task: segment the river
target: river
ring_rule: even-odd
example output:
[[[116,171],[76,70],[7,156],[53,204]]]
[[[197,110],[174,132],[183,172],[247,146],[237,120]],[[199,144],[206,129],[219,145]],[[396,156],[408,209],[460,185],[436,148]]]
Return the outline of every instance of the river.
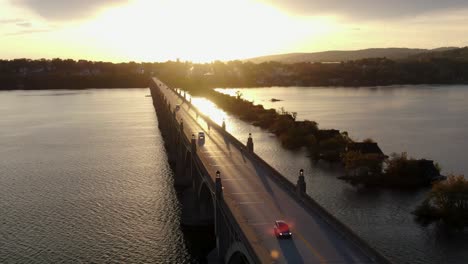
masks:
[[[196,263],[196,257],[188,250],[186,238],[181,230],[179,204],[172,184],[172,173],[168,164],[151,99],[148,89],[126,89],[67,91],[18,91],[0,92],[0,218],[0,263]]]
[[[377,141],[385,153],[406,151],[412,157],[433,159],[441,164],[444,174],[455,173],[468,175],[468,165],[464,151],[468,146],[468,141],[464,140],[468,132],[468,86],[394,86],[390,87],[346,88],[311,87],[283,87],[236,89],[216,89],[222,92],[233,95],[239,89],[244,98],[265,107],[278,109],[282,107],[287,111],[298,113],[297,118],[318,121],[320,128],[336,128],[348,132],[353,139],[364,139],[370,137]],[[226,119],[227,130],[243,142],[247,141],[248,133],[252,133],[256,153],[264,159],[294,183],[297,181],[298,170],[303,167],[306,175],[307,193],[392,261],[396,263],[465,263],[468,258],[468,232],[457,234],[436,226],[422,227],[414,221],[411,213],[426,196],[428,189],[413,191],[401,191],[358,189],[336,178],[342,174],[341,169],[324,163],[313,164],[303,150],[293,152],[284,149],[274,135],[244,122],[219,109],[215,105],[203,98],[193,98],[192,102],[219,123]],[[270,102],[271,97],[283,100],[279,102]]]
[[[172,177],[151,101],[148,89],[92,90],[18,91],[0,92],[0,251],[0,263],[112,262],[165,263],[190,263],[198,261],[180,227],[180,209],[172,183]],[[425,155],[441,163],[445,172],[466,173],[462,155],[451,155],[460,162],[451,167],[451,156],[437,155],[448,148],[461,152],[467,144],[459,137],[466,135],[467,87],[457,86],[440,87],[407,86],[383,88],[282,88],[241,90],[246,98],[254,94],[256,102],[275,108],[283,107],[288,111],[297,111],[299,119],[317,120],[322,128],[337,128],[349,131],[351,136],[360,139],[371,137],[377,140],[385,152],[406,151],[417,158]],[[395,263],[465,263],[468,258],[468,235],[451,233],[439,227],[422,227],[415,223],[410,213],[424,197],[427,190],[412,192],[365,190],[357,189],[337,179],[340,169],[326,164],[312,164],[304,151],[291,152],[283,149],[274,136],[223,112],[202,98],[193,98],[195,103],[218,122],[225,118],[227,122],[227,129],[244,142],[249,132],[253,133],[255,151],[292,181],[296,181],[299,168],[304,168],[306,173],[307,193]],[[267,102],[272,97],[284,100],[276,103]],[[423,148],[411,142],[425,142]]]

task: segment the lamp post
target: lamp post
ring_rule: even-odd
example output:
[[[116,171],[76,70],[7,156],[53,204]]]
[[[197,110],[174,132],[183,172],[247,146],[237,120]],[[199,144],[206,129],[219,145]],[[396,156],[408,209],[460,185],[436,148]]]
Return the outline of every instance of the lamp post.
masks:
[[[254,150],[254,146],[252,136],[250,132],[249,135],[247,143],[247,150],[252,153]]]
[[[297,193],[300,198],[306,194],[306,185],[304,177],[304,170],[302,169],[299,170],[299,175],[296,187]]]
[[[195,134],[192,134],[191,137],[191,147],[192,153],[195,153],[196,151],[196,143]]]
[[[218,170],[216,171],[215,186],[215,191],[216,199],[218,200],[222,200],[223,198],[223,189],[220,175],[220,171]]]

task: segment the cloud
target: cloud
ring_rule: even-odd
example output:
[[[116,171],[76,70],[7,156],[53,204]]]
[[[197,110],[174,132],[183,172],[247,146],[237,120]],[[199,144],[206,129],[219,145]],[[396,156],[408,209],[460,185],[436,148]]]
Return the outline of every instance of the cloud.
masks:
[[[26,22],[25,20],[21,19],[0,19],[0,24],[5,24],[20,23]]]
[[[28,28],[32,27],[32,23],[26,20],[22,19],[0,19],[0,25],[10,25],[14,24],[19,27]]]
[[[95,14],[98,10],[109,7],[129,2],[129,0],[59,0],[16,0],[13,4],[25,7],[45,18],[49,20],[73,20],[86,18]]]
[[[258,0],[296,15],[339,15],[350,18],[359,20],[396,18],[412,16],[441,10],[465,8],[468,8],[468,0],[343,0]]]
[[[32,23],[31,22],[24,21],[16,23],[17,26],[22,27],[31,27],[32,25]]]

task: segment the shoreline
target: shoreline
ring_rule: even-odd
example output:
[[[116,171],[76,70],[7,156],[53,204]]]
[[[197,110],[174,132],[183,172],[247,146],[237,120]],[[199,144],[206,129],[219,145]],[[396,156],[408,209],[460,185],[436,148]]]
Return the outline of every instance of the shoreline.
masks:
[[[365,88],[370,89],[374,88],[381,89],[394,88],[398,88],[406,86],[428,86],[432,87],[445,86],[468,86],[468,83],[460,82],[462,83],[398,83],[394,84],[360,85],[301,85],[261,85],[249,86],[251,85],[243,86],[239,85],[239,86],[234,85],[224,86],[219,85],[217,86],[204,86],[200,88],[205,89],[213,90],[220,89],[258,89],[281,88],[287,88],[294,87],[307,89],[322,88],[328,88],[332,89],[341,88],[355,88],[353,89]],[[145,85],[136,85],[117,87],[115,85],[111,85],[100,87],[82,87],[60,88],[46,87],[46,86],[38,88],[1,88],[0,86],[0,91],[17,91],[15,90],[23,91],[46,90],[77,90],[100,89],[128,89],[149,88],[149,84]]]

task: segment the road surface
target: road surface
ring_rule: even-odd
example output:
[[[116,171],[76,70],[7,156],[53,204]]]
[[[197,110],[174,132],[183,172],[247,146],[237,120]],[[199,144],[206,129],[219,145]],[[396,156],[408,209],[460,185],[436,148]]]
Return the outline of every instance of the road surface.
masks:
[[[177,120],[184,120],[184,131],[189,139],[193,133],[196,137],[200,131],[205,133],[205,143],[197,145],[197,151],[201,160],[214,179],[217,169],[221,172],[225,200],[244,232],[255,249],[268,254],[270,263],[375,263],[357,245],[346,239],[336,230],[319,216],[306,209],[275,181],[271,177],[267,171],[243,154],[241,150],[219,131],[213,128],[209,129],[206,123],[194,110],[163,83],[156,78],[153,79],[173,107],[180,104],[180,109],[176,112]],[[273,235],[274,220],[285,220],[290,226],[293,234],[292,239],[279,240]]]

